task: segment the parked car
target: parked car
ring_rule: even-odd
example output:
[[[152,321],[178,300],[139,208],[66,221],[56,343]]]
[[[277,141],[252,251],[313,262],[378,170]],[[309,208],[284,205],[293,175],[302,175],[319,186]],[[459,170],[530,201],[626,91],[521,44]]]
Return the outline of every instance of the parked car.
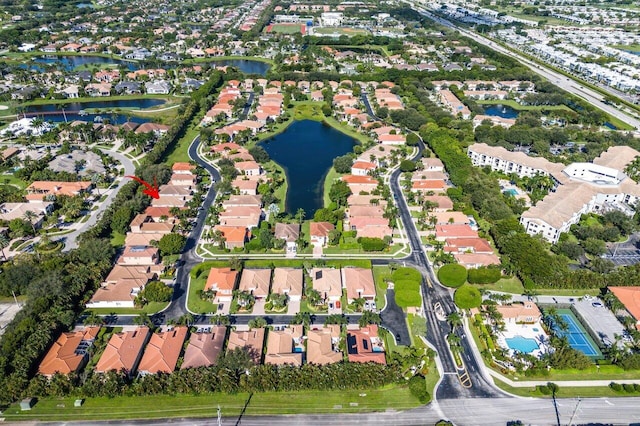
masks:
[[[600,302],[595,301],[597,302],[592,302],[592,306],[597,308],[601,308],[605,306]]]

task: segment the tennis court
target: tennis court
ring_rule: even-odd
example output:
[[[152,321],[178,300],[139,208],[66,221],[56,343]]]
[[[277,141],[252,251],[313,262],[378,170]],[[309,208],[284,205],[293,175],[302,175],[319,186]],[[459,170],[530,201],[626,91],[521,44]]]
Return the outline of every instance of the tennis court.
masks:
[[[556,325],[555,328],[559,336],[566,336],[571,347],[581,352],[590,357],[601,357],[602,354],[595,343],[582,326],[571,310],[559,309],[558,314],[567,325],[568,327],[566,331],[558,330]]]

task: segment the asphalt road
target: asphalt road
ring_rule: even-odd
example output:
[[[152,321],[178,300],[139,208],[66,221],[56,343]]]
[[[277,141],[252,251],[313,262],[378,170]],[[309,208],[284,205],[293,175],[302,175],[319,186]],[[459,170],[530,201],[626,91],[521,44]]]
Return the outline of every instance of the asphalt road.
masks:
[[[520,62],[528,67],[533,71],[549,80],[550,82],[564,90],[578,97],[583,99],[592,105],[630,125],[636,129],[640,129],[640,120],[628,114],[613,106],[603,102],[603,95],[562,74],[544,66],[531,61],[522,55],[505,48],[486,38],[476,33],[460,27],[449,21],[433,14],[426,10],[422,9],[414,4],[412,4],[415,10],[427,17],[444,26],[458,31],[463,35],[498,52],[516,59]]]
[[[222,425],[269,426],[299,425],[304,426],[376,425],[380,424],[393,426],[430,425],[441,419],[446,418],[461,426],[484,425],[490,426],[503,425],[510,421],[520,420],[525,424],[533,425],[584,424],[640,424],[640,397],[629,398],[593,398],[581,399],[575,398],[557,399],[555,407],[552,399],[516,398],[487,399],[481,398],[465,398],[441,401],[416,409],[399,412],[392,411],[375,413],[351,414],[321,414],[266,416],[239,415],[222,412]],[[163,426],[169,423],[182,426],[209,425],[217,424],[215,419],[188,419],[184,418],[134,421],[82,422],[85,426],[120,425],[134,424],[152,426]],[[68,422],[58,422],[47,425],[67,425]],[[215,404],[215,396],[210,403]],[[251,412],[250,404],[247,411]]]
[[[101,216],[102,212],[109,207],[122,187],[130,181],[128,178],[121,178],[121,179],[116,188],[112,190],[103,203],[101,203],[97,210],[90,212],[90,216],[88,220],[82,224],[79,228],[70,233],[63,235],[58,238],[51,238],[55,241],[62,241],[66,244],[62,251],[68,251],[77,248],[77,238],[91,227],[95,225]],[[105,149],[101,149],[102,152],[115,158],[124,166],[124,175],[135,175],[135,167],[130,159],[124,155],[120,153]]]

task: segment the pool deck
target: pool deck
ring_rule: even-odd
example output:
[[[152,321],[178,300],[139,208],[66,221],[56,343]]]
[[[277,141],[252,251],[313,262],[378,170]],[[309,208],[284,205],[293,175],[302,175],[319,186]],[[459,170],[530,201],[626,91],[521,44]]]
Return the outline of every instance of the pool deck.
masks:
[[[499,334],[497,343],[502,347],[509,350],[510,357],[515,351],[509,347],[506,341],[507,338],[513,338],[518,336],[529,339],[535,340],[538,344],[539,348],[531,352],[532,355],[539,357],[546,352],[547,348],[546,344],[549,340],[549,336],[544,331],[542,325],[538,322],[530,324],[519,324],[512,322],[505,322],[505,331]],[[537,328],[537,332],[533,330]]]

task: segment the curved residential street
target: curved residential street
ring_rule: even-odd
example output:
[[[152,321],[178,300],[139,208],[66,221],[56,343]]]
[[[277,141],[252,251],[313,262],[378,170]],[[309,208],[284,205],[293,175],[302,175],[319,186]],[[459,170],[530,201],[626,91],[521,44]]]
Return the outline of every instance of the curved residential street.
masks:
[[[52,237],[52,241],[63,241],[65,244],[63,251],[68,251],[78,247],[76,240],[79,236],[97,223],[101,216],[103,211],[109,207],[122,187],[130,181],[130,178],[120,177],[120,181],[116,187],[105,191],[109,192],[105,201],[99,204],[98,209],[89,213],[89,219],[85,222],[81,224],[73,231],[67,234],[62,235],[58,237]],[[123,165],[124,169],[124,176],[135,174],[135,167],[132,161],[122,153],[116,152],[106,149],[101,149],[102,152],[113,157]]]

